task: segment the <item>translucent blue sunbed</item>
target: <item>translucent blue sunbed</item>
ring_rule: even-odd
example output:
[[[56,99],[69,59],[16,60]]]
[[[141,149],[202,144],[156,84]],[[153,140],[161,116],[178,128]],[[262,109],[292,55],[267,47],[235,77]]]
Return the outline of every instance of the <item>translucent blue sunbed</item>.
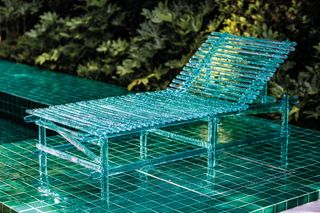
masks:
[[[213,170],[216,164],[215,148],[218,141],[218,124],[221,117],[229,115],[240,115],[248,111],[255,100],[262,95],[267,82],[273,75],[279,66],[286,59],[289,52],[294,50],[295,43],[288,41],[274,41],[249,37],[244,37],[223,33],[213,32],[190,59],[177,77],[173,80],[168,88],[161,91],[140,93],[89,101],[66,104],[39,109],[27,110],[30,115],[26,117],[26,121],[35,122],[39,127],[39,142],[37,146],[39,151],[40,177],[44,182],[47,174],[47,153],[83,166],[99,174],[101,185],[101,198],[107,200],[109,196],[109,176],[117,173],[135,170],[150,165],[157,165],[187,158],[207,152],[208,158],[208,171]],[[133,134],[140,134],[140,161],[113,167],[109,163],[109,146],[112,138]],[[148,137],[150,133],[196,145],[200,148],[150,159],[147,152]],[[188,137],[167,131],[161,128],[199,121],[204,120],[208,122],[208,139],[204,141]],[[64,151],[65,146],[53,147],[46,143],[46,129],[53,130],[66,139],[67,143],[82,152],[87,158],[80,158]],[[283,116],[280,134],[284,137],[288,137],[288,98],[285,97],[280,107]],[[96,154],[88,146],[96,145],[100,147],[100,153]],[[269,101],[261,101],[262,105]]]

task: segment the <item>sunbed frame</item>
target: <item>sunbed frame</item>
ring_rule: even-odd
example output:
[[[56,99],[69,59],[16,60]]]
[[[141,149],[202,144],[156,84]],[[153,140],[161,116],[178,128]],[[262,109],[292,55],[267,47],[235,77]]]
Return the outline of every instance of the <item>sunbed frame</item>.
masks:
[[[294,50],[295,43],[287,41],[274,41],[214,32],[205,41],[183,69],[166,90],[155,92],[149,92],[74,103],[27,111],[30,115],[26,117],[26,121],[36,123],[39,127],[39,142],[37,146],[39,153],[39,162],[40,178],[42,182],[47,182],[47,153],[85,167],[99,174],[101,185],[101,197],[104,201],[109,199],[109,175],[135,170],[150,165],[157,165],[187,158],[204,153],[208,154],[208,174],[213,170],[216,164],[216,145],[218,141],[218,125],[221,117],[231,115],[238,115],[263,111],[281,111],[282,117],[280,136],[284,138],[288,137],[288,123],[289,101],[287,96],[277,103],[268,101],[264,95],[266,83],[272,76],[281,63],[286,59],[289,52]],[[140,161],[110,168],[108,150],[110,139],[121,136],[133,134],[134,132],[140,134]],[[150,133],[196,145],[200,148],[161,157],[149,159],[147,151],[148,137]],[[194,122],[205,119],[208,123],[208,141],[203,141],[166,131],[160,128]],[[56,146],[48,146],[46,139],[46,129],[54,131],[70,142],[64,145]],[[74,156],[63,151],[67,146],[73,146],[85,154],[89,159],[84,159]],[[100,157],[88,148],[87,144],[100,146]],[[250,108],[255,99],[262,96],[259,107]]]

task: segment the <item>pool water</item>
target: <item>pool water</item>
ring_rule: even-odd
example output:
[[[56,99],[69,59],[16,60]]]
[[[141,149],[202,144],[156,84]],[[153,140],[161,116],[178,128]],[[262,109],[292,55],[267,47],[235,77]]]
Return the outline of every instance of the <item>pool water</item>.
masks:
[[[288,151],[285,155],[281,150],[281,140],[277,138],[269,140],[270,133],[277,133],[279,126],[269,121],[251,117],[235,117],[223,118],[220,128],[220,143],[218,147],[218,164],[215,171],[214,176],[208,176],[206,167],[207,157],[203,155],[171,163],[115,175],[110,178],[110,202],[107,206],[100,202],[100,190],[99,182],[89,178],[90,170],[57,158],[53,156],[48,157],[48,172],[49,186],[45,189],[40,187],[38,169],[38,156],[34,154],[36,141],[33,131],[5,119],[1,119],[0,152],[0,209],[4,212],[150,212],[278,212],[319,199],[320,185],[320,132],[292,126],[292,131],[288,143]],[[110,160],[112,165],[118,165],[136,160],[139,156],[139,137],[133,136],[126,138],[121,138],[110,143]],[[148,157],[159,156],[194,148],[194,146],[151,135],[148,146]],[[200,122],[196,124],[181,127],[170,130],[192,137],[205,139],[207,132],[206,124]],[[65,143],[62,137],[56,136],[49,136],[49,143],[56,145]],[[67,151],[82,156],[76,151],[71,149]]]

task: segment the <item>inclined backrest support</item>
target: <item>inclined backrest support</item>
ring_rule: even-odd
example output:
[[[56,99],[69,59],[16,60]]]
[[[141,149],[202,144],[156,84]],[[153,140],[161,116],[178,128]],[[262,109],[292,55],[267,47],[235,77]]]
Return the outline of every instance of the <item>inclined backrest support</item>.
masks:
[[[170,87],[178,90],[225,101],[246,104],[252,103],[259,94],[264,86],[287,56],[290,51],[294,50],[295,43],[287,41],[280,42],[254,38],[237,36],[225,33],[212,33],[189,61],[177,77],[171,82]]]

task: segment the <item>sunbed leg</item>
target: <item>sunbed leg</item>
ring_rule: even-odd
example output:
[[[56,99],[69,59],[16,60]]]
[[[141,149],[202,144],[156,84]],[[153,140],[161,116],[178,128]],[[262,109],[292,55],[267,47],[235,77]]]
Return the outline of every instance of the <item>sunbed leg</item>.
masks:
[[[281,160],[280,165],[281,167],[286,169],[288,165],[288,142],[289,138],[287,137],[283,138],[281,138],[281,151],[280,162]]]
[[[147,157],[147,138],[148,132],[144,131],[143,130],[140,134],[140,158],[142,159],[146,159]]]
[[[288,121],[289,119],[289,100],[288,95],[285,94],[282,99],[281,111],[282,115],[281,120],[281,125],[280,136],[283,137],[288,137],[289,135]]]
[[[40,151],[39,154],[39,167],[40,179],[40,183],[42,187],[46,187],[48,183],[47,164],[47,153],[43,151]],[[38,130],[39,138],[39,144],[43,146],[46,146],[46,128],[39,126]]]
[[[101,187],[101,199],[105,205],[106,204],[109,205],[109,164],[109,155],[108,150],[109,152],[108,139],[106,138],[101,138],[100,141],[100,158],[101,164],[100,162],[101,170],[101,181],[100,179]]]
[[[281,112],[282,112],[281,125],[280,135],[281,137],[281,166],[285,168],[287,167],[288,151],[288,145],[289,129],[288,125],[289,113],[289,99],[288,95],[284,95],[282,99]]]
[[[208,120],[208,141],[209,145],[208,152],[208,175],[214,175],[214,168],[216,164],[216,145],[218,142],[218,127],[219,119],[215,116],[213,117],[209,117]]]

